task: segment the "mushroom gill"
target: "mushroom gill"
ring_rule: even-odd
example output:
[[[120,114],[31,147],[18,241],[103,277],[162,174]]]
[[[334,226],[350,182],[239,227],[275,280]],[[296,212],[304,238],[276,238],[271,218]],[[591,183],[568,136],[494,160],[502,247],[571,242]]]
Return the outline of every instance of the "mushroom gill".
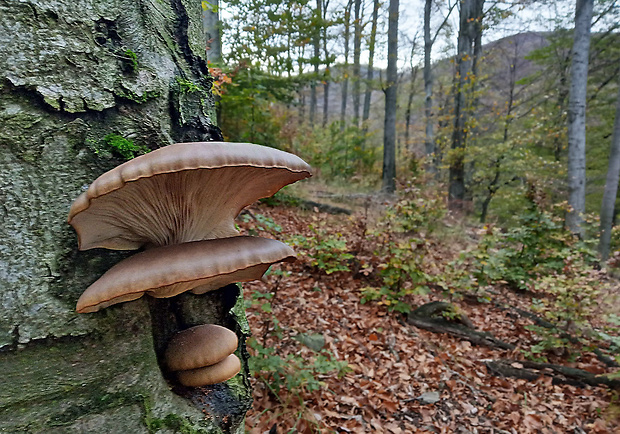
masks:
[[[78,313],[94,312],[114,304],[139,298],[146,293],[157,298],[167,298],[191,290],[198,295],[221,287],[231,283],[260,279],[270,265],[278,262],[294,260],[295,254],[289,246],[277,240],[245,236],[227,238],[198,241],[150,249],[132,256],[120,262],[111,268],[85,291],[78,300],[76,309]]]
[[[80,251],[99,247],[117,250],[132,250],[147,245],[162,246],[192,241],[236,236],[238,232],[234,225],[234,219],[243,208],[261,198],[269,197],[286,185],[311,176],[310,166],[295,155],[269,147],[245,143],[198,142],[171,145],[133,159],[105,173],[95,180],[88,189],[77,198],[70,209],[68,221],[77,231]]]

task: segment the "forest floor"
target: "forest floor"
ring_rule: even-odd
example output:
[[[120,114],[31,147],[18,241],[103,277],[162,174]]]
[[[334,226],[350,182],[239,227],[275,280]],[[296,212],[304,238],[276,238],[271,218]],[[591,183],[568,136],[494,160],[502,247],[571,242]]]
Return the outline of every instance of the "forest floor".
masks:
[[[541,374],[530,380],[496,376],[488,369],[488,362],[507,359],[516,370],[526,361],[522,350],[536,342],[537,336],[526,328],[533,320],[517,314],[513,308],[531,311],[532,295],[496,286],[492,303],[481,303],[471,296],[454,301],[477,330],[492,333],[497,339],[515,346],[513,351],[475,344],[452,335],[424,330],[407,323],[405,315],[388,311],[387,305],[371,301],[363,304],[363,289],[369,285],[368,275],[373,269],[352,266],[349,271],[335,271],[330,274],[311,265],[302,253],[300,261],[279,266],[284,272],[271,272],[265,282],[245,283],[244,288],[252,335],[250,353],[272,351],[262,354],[266,375],[253,377],[254,407],[247,415],[246,428],[250,433],[323,432],[354,433],[368,432],[387,433],[620,433],[620,401],[618,391],[607,387],[563,384],[550,370],[536,371]],[[291,207],[260,204],[250,208],[240,224],[244,231],[285,241],[293,234],[317,237],[317,227],[328,228],[331,234],[362,243],[369,223],[368,211],[360,210],[350,216],[334,215]],[[560,353],[547,355],[548,362],[600,374],[614,372],[589,351],[568,357]],[[454,241],[435,242],[430,250],[429,264],[454,258],[467,242],[467,232],[473,229],[460,226],[454,228]],[[440,292],[432,291],[425,295],[417,295],[410,302],[417,306],[436,300],[444,300]],[[346,368],[339,364],[332,372],[337,360],[346,362]],[[357,244],[357,252],[365,250]]]

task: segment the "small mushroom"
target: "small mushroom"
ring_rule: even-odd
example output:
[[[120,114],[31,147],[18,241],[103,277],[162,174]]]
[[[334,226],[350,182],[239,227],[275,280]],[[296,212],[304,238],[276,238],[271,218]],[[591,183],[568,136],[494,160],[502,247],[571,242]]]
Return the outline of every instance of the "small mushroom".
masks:
[[[171,297],[189,290],[197,294],[201,294],[235,282],[243,282],[259,279],[272,264],[283,261],[291,261],[295,259],[295,253],[288,245],[276,240],[258,237],[239,236],[226,238],[198,241],[150,249],[125,259],[111,268],[89,287],[85,291],[78,300],[76,309],[78,313],[94,312],[114,304],[137,299],[146,293],[157,298]]]
[[[180,384],[189,387],[199,387],[219,383],[230,379],[240,372],[241,365],[240,361],[236,355],[232,354],[223,360],[214,365],[204,367],[190,370],[180,371],[177,372],[177,377]]]
[[[170,370],[176,372],[179,381],[183,386],[196,387],[223,382],[235,376],[240,370],[240,360],[232,353],[237,349],[238,339],[234,332],[222,326],[211,324],[206,324],[193,327],[177,333],[170,341],[164,355],[165,363]]]
[[[238,339],[235,333],[224,327],[212,324],[206,324],[189,328],[175,334],[168,344],[164,355],[164,359],[167,367],[173,371],[181,371],[195,369],[207,366],[210,366],[222,361],[236,350],[238,345]]]
[[[131,160],[101,175],[73,202],[67,220],[77,231],[80,251],[99,247],[117,250],[131,250],[145,246],[161,246],[207,239],[231,237],[239,234],[233,220],[243,208],[261,198],[269,197],[286,185],[311,176],[310,166],[297,156],[273,148],[245,143],[204,142],[200,143],[183,143],[167,146]]]

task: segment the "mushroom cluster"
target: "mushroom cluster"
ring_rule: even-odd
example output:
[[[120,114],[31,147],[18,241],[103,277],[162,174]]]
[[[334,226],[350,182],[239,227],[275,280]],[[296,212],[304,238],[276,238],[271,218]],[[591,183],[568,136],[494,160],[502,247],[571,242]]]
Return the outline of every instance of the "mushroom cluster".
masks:
[[[168,298],[187,291],[200,294],[234,283],[259,279],[273,263],[295,260],[292,248],[276,240],[240,235],[233,221],[243,208],[259,199],[271,196],[284,186],[312,175],[309,165],[295,155],[272,148],[244,143],[201,142],[170,145],[129,161],[101,175],[72,204],[67,220],[77,232],[79,249],[105,248],[116,250],[133,250],[145,247],[144,251],[130,257],[112,267],[86,290],[78,300],[76,309],[78,313],[94,312],[114,304],[135,300],[146,294],[158,298]],[[190,367],[179,367],[170,354],[193,345],[210,346],[187,338],[177,338],[184,344],[174,346],[166,351],[166,365],[173,371],[177,371],[180,382],[185,385],[210,384],[227,376],[240,362],[233,353],[237,345],[235,336],[234,348],[223,357]],[[204,331],[187,333],[203,337],[211,332],[221,337],[223,332],[214,333],[210,324]]]
[[[208,324],[193,327],[177,333],[170,341],[165,353],[165,362],[169,370],[175,372],[180,384],[191,387],[201,386],[225,381],[236,375],[240,370],[240,361],[234,352],[237,348],[238,342],[237,336],[231,331],[218,325]]]

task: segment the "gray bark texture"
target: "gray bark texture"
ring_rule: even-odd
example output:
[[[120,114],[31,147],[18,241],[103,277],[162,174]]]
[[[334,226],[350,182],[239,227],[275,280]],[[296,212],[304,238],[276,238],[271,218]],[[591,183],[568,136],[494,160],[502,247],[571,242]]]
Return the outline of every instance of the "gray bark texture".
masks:
[[[384,132],[384,147],[382,177],[382,190],[387,193],[393,193],[395,190],[396,166],[396,118],[398,86],[397,80],[398,36],[399,4],[399,0],[390,0],[389,7],[388,42],[388,62],[386,74],[385,103]]]
[[[476,62],[474,46],[476,40],[480,38],[482,14],[484,0],[465,0],[461,2],[458,42],[458,51],[456,59],[456,74],[454,86],[454,124],[451,147],[452,155],[450,159],[449,178],[449,204],[451,209],[462,210],[465,199],[465,167],[464,163],[467,144],[467,124],[473,110],[472,83],[476,79],[474,68]]]
[[[431,59],[433,40],[431,34],[430,25],[432,0],[426,0],[424,12],[424,67],[423,72],[425,96],[425,104],[424,108],[425,118],[425,138],[426,170],[434,175],[437,171],[434,163],[435,151],[435,142],[433,128],[433,115],[432,111],[433,99],[433,81]]]
[[[620,179],[620,85],[616,105],[616,111],[608,167],[600,217],[600,234],[599,249],[604,262],[609,258],[611,239],[611,233],[615,206],[616,202],[618,186]]]
[[[109,268],[130,253],[97,249],[78,253],[76,234],[66,222],[70,204],[95,178],[123,161],[107,138],[114,133],[137,145],[154,149],[171,143],[222,139],[218,128],[213,125],[213,105],[206,65],[200,2],[185,0],[0,0],[0,373],[0,432],[67,433],[242,432],[244,415],[251,402],[244,337],[249,334],[240,290],[236,284],[202,296],[185,295],[171,299],[154,300],[146,297],[89,314],[75,314],[75,303],[82,292]],[[171,333],[201,323],[218,323],[235,331],[241,339],[238,354],[243,361],[242,373],[227,383],[200,389],[176,389],[161,370],[158,357]]]
[[[208,51],[207,56],[208,60],[211,62],[217,63],[221,61],[221,25],[219,17],[219,0],[211,0],[208,3],[203,1],[203,13],[202,15],[204,32],[205,32]]]
[[[369,51],[369,58],[367,70],[365,93],[363,109],[362,122],[364,136],[368,130],[368,125],[367,125],[370,113],[371,99],[373,87],[374,71],[374,54],[376,42],[376,38],[378,15],[380,4],[379,0],[374,0],[373,7],[373,12],[371,26],[371,30],[368,49]]]
[[[570,231],[583,238],[585,231],[583,224],[583,215],[585,211],[586,163],[586,101],[591,22],[593,6],[593,0],[577,0],[576,6],[574,38],[572,52],[571,75],[568,115],[568,178],[569,198],[568,203],[571,209],[567,215],[566,223]]]

